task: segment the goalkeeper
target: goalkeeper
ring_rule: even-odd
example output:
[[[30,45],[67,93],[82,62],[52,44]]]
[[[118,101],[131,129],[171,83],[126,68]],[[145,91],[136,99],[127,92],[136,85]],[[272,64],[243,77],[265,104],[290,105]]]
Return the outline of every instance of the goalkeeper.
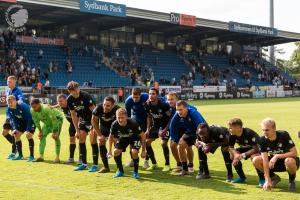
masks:
[[[55,108],[51,108],[46,105],[42,104],[39,99],[32,99],[30,103],[32,116],[34,122],[36,126],[39,131],[38,138],[39,136],[40,142],[39,149],[40,157],[36,159],[36,162],[43,162],[44,160],[44,153],[46,145],[46,138],[48,134],[52,133],[52,137],[55,141],[55,149],[56,157],[54,161],[56,163],[60,163],[60,157],[59,159],[61,144],[60,138],[59,138],[63,122],[63,114]],[[43,125],[41,128],[40,122],[42,121]]]

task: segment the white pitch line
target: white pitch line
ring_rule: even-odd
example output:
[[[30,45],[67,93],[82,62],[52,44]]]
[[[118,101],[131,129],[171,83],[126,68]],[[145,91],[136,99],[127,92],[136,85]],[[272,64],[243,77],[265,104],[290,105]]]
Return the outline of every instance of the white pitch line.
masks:
[[[36,187],[37,188],[50,190],[67,192],[70,193],[75,193],[80,194],[91,195],[99,197],[112,198],[112,197],[117,199],[128,200],[138,200],[138,199],[131,197],[118,196],[116,195],[108,194],[104,192],[91,192],[79,190],[71,189],[66,189],[58,187],[50,186],[38,185],[26,182],[14,181],[9,181],[1,179],[0,180],[1,184],[5,183],[8,184],[20,186]]]

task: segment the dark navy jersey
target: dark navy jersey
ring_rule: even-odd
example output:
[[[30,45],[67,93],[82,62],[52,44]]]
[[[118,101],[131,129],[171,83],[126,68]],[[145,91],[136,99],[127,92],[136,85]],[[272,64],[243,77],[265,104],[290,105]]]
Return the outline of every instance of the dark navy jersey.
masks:
[[[134,119],[140,124],[145,124],[147,121],[147,115],[145,107],[145,104],[149,97],[150,96],[146,93],[142,93],[140,97],[140,101],[135,103],[132,98],[132,95],[131,95],[126,99],[125,103],[125,107],[127,111],[128,117],[130,117]]]
[[[103,104],[98,104],[93,111],[93,115],[99,117],[100,124],[100,128],[103,127],[107,129],[111,129],[110,128],[112,124],[116,119],[116,111],[121,107],[117,105],[114,106],[110,112],[106,113],[104,113]]]
[[[229,136],[229,132],[227,128],[225,127],[220,126],[216,125],[213,125],[209,127],[209,137],[202,142],[209,143],[223,143],[225,142],[228,146]],[[201,138],[198,139],[201,140]]]
[[[168,124],[171,118],[171,113],[169,105],[165,102],[160,99],[158,99],[158,101],[157,105],[154,105],[149,101],[148,100],[145,104],[146,111],[149,116],[153,119],[153,127],[158,128],[165,128]]]
[[[64,114],[66,119],[71,123],[73,123],[71,116],[71,113],[69,107],[61,107],[62,110]]]
[[[247,128],[243,128],[242,133],[243,134],[239,137],[235,135],[230,135],[229,138],[229,145],[233,148],[236,143],[242,147],[251,147],[258,144],[259,139],[259,135],[254,131],[251,129]]]
[[[90,123],[92,116],[92,112],[90,109],[91,106],[95,105],[94,101],[91,95],[81,90],[78,98],[75,98],[71,95],[68,96],[67,100],[69,109],[72,111],[75,110],[77,114],[78,117],[83,119],[85,121]]]
[[[178,113],[175,114],[172,119],[170,125],[170,134],[171,138],[174,142],[178,143],[180,138],[183,133],[193,135],[197,136],[196,135],[196,131],[199,124],[204,123],[205,123],[205,120],[200,113],[196,110],[192,108],[188,108],[188,113],[186,117],[184,118],[179,116]]]
[[[15,96],[16,100],[17,101],[22,100],[20,101],[25,102],[25,98],[23,94],[21,89],[17,87],[16,86],[13,90],[9,89],[10,88],[6,89],[5,94],[6,92],[6,97],[10,95],[11,95]]]
[[[141,128],[137,122],[134,120],[129,118],[128,117],[126,126],[120,126],[120,125],[117,120],[113,122],[110,132],[114,137],[119,138],[126,138],[135,137],[139,136],[142,132]]]
[[[7,116],[12,120],[13,124],[13,129],[16,130],[19,126],[23,126],[26,127],[26,131],[31,132],[34,126],[34,125],[31,114],[29,105],[23,103],[19,105],[17,103],[16,109],[13,109],[8,107],[6,111]]]
[[[276,154],[283,154],[289,152],[291,148],[295,147],[295,145],[288,132],[284,131],[276,131],[276,139],[273,141],[270,140],[264,136],[261,137],[259,141],[259,148],[261,153],[267,152],[270,155],[268,156],[272,156]]]

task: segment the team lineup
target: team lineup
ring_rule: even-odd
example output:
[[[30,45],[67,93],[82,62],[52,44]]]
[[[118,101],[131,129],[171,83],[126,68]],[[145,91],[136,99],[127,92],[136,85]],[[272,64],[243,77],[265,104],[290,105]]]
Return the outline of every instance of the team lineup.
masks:
[[[140,157],[144,159],[143,169],[153,170],[158,167],[154,149],[151,144],[155,139],[160,139],[164,157],[164,172],[172,171],[180,176],[184,176],[194,172],[193,162],[194,158],[193,145],[197,146],[199,162],[199,171],[195,179],[210,179],[210,174],[207,159],[207,153],[213,154],[220,146],[227,172],[226,178],[228,182],[237,183],[245,183],[247,179],[242,166],[242,160],[250,159],[257,172],[259,186],[266,190],[270,189],[280,182],[280,178],[275,172],[287,172],[289,176],[289,191],[295,191],[295,182],[296,172],[299,167],[299,160],[296,147],[288,132],[276,130],[276,122],[270,118],[266,118],[261,121],[261,128],[263,135],[261,136],[251,129],[243,127],[243,121],[238,118],[229,119],[226,127],[215,125],[208,125],[205,119],[197,109],[186,102],[178,99],[177,94],[172,92],[168,93],[165,98],[159,96],[159,91],[155,88],[150,88],[148,93],[142,93],[139,88],[132,88],[132,94],[125,100],[125,108],[116,105],[114,98],[107,96],[101,104],[96,104],[90,94],[80,90],[78,83],[72,81],[68,83],[67,88],[69,95],[61,94],[57,96],[57,105],[51,106],[42,104],[39,99],[32,99],[29,105],[23,103],[25,99],[21,91],[16,85],[16,79],[13,75],[7,79],[8,89],[6,93],[7,99],[7,118],[3,126],[3,135],[12,145],[12,149],[8,159],[15,160],[23,160],[21,135],[25,134],[28,141],[30,153],[28,162],[43,162],[47,136],[50,134],[55,143],[55,163],[60,163],[60,150],[61,146],[60,135],[64,118],[64,114],[69,124],[69,134],[70,138],[69,157],[66,163],[75,163],[76,139],[79,144],[79,159],[76,171],[86,170],[90,172],[109,173],[109,158],[113,157],[118,169],[113,178],[125,176],[122,161],[122,154],[128,146],[131,160],[126,167],[134,167],[133,178],[140,179],[138,171]],[[87,167],[87,151],[86,144],[87,136],[89,136],[92,152],[93,166]],[[36,128],[38,133],[39,145],[39,156],[35,159],[34,154],[35,143],[33,138]],[[176,167],[171,168],[170,161],[170,150],[176,162]],[[234,180],[232,166],[234,167],[239,177]],[[103,164],[102,168],[98,169],[99,153]]]

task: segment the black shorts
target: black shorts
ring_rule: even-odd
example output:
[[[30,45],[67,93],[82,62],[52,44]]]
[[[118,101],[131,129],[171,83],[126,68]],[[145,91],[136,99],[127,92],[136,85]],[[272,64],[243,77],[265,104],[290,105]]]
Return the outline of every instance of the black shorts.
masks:
[[[285,160],[286,159],[278,159],[275,164],[273,169],[270,169],[270,171],[277,172],[284,172],[286,171]],[[296,162],[297,169],[299,169],[299,157],[295,157],[297,158],[294,158]],[[272,157],[269,157],[269,161],[271,158]]]
[[[116,149],[120,149],[124,152],[125,152],[128,145],[130,145],[132,149],[134,149],[139,150],[141,146],[141,144],[140,137],[138,136],[133,136],[135,137],[123,138],[118,138],[117,143],[116,141],[115,147]]]
[[[3,129],[8,130],[12,130],[12,120],[8,119],[6,119],[3,125]]]
[[[19,124],[16,128],[17,131],[23,133],[26,131],[27,126],[23,124]],[[30,131],[28,131],[32,134],[34,134],[36,128],[34,124],[32,125],[34,126],[32,126]]]
[[[155,127],[152,127],[150,130],[148,137],[149,138],[154,139],[154,140],[160,137],[159,134],[159,128]],[[163,137],[160,138],[163,140],[169,140],[170,136],[169,131],[167,131],[166,135]]]
[[[183,134],[181,138],[186,142],[188,146],[191,146],[195,144],[197,136],[196,138],[196,135],[184,134]]]
[[[84,132],[89,133],[92,128],[91,122],[90,121],[82,120],[84,119],[79,119],[79,125],[78,123],[79,130],[86,131]]]
[[[108,138],[110,133],[110,127],[108,127],[100,126],[100,130],[102,134],[104,137]]]
[[[236,151],[241,154],[247,152],[252,149],[253,149],[253,148],[249,146],[250,147],[242,147],[236,148]],[[246,160],[250,157],[252,156],[248,156],[244,159]]]
[[[70,137],[74,137],[76,133],[76,131],[75,127],[73,123],[70,123],[69,126],[69,135]]]

